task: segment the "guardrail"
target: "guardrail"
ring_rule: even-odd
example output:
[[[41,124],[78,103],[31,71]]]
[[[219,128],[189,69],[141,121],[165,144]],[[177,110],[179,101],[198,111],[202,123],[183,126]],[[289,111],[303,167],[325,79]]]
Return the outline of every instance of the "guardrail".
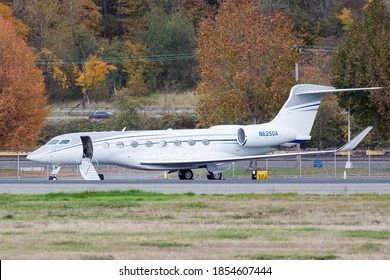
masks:
[[[91,113],[101,111],[105,111],[114,112],[118,111],[120,107],[103,106],[100,106],[96,107],[84,107],[86,108],[80,107],[47,107],[53,110],[55,112],[82,112]],[[165,111],[174,112],[190,112],[192,113],[196,110],[192,107],[147,107],[143,108],[139,108],[138,110],[142,111],[151,112],[167,112]]]

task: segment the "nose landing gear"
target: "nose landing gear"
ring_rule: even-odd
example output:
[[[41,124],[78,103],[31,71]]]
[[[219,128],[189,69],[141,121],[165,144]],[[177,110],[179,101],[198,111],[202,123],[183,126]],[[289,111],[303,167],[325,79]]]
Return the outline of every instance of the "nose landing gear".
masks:
[[[222,173],[217,173],[209,172],[209,174],[207,176],[208,179],[211,180],[221,180],[222,178]]]
[[[48,180],[57,180],[57,177],[56,177],[59,172],[61,168],[61,166],[53,165],[53,168],[49,177]]]

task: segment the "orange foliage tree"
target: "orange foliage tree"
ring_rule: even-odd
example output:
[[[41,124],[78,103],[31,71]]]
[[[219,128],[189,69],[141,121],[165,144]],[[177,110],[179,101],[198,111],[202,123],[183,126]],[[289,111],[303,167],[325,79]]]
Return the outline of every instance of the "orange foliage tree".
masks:
[[[286,99],[290,88],[294,83],[294,64],[298,57],[298,53],[296,47],[300,42],[292,32],[292,23],[288,17],[279,12],[275,11],[268,14],[261,13],[256,6],[256,0],[226,0],[221,6],[215,19],[205,19],[200,26],[197,52],[201,81],[198,85],[197,92],[201,94],[201,101],[197,111],[200,117],[200,125],[205,126],[221,123],[254,122],[267,121],[272,117]]]
[[[17,33],[25,39],[27,36],[29,32],[29,28],[21,21],[13,16],[12,9],[6,5],[2,3],[0,3],[0,17],[4,18],[3,19],[12,21],[12,22],[16,29]]]
[[[89,95],[97,90],[99,86],[101,86],[104,82],[108,73],[116,69],[115,65],[110,65],[98,59],[96,55],[91,55],[88,59],[83,65],[83,68],[81,72],[75,65],[74,71],[78,77],[75,84],[82,87],[83,99],[82,104],[84,108],[87,100],[89,103]]]
[[[49,112],[44,108],[47,100],[44,94],[45,89],[43,79],[42,72],[36,67],[35,62],[36,57],[33,52],[17,34],[16,28],[11,20],[6,20],[0,17],[0,102],[0,148],[7,148],[20,149],[32,147],[36,142],[38,134],[44,126],[45,118]]]

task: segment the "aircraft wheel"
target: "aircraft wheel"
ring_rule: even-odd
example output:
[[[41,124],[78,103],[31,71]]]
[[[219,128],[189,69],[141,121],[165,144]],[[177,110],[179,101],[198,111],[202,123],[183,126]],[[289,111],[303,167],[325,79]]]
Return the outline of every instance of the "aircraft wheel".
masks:
[[[178,176],[180,180],[192,180],[193,178],[193,172],[189,169],[185,170],[181,170],[178,172]]]
[[[57,180],[57,177],[55,176],[51,176],[47,179],[52,180]]]
[[[104,174],[98,174],[98,175],[100,179],[100,180],[104,180]]]
[[[209,172],[209,174],[207,176],[208,179],[211,180],[221,180],[222,178],[222,173],[217,173]]]

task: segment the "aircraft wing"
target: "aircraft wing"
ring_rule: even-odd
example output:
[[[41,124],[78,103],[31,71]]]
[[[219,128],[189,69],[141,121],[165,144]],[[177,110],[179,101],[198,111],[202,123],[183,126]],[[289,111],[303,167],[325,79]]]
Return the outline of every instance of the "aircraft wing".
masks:
[[[187,159],[179,160],[147,160],[139,162],[143,165],[155,165],[171,167],[175,166],[184,165],[191,165],[204,164],[219,163],[228,162],[241,161],[261,159],[283,157],[287,156],[310,155],[314,155],[319,154],[341,152],[350,151],[354,149],[370,131],[373,126],[369,126],[341,148],[333,150],[314,151],[306,152],[295,152],[279,154],[268,154],[260,155],[242,156],[219,158],[210,159],[204,158],[206,159],[186,160]]]

